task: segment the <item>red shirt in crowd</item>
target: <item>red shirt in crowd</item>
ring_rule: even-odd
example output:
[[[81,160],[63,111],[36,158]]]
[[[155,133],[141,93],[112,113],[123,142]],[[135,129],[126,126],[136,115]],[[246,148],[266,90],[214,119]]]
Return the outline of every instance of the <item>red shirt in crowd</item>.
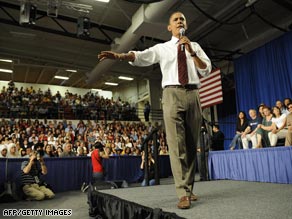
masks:
[[[93,172],[103,172],[102,162],[102,158],[99,154],[99,150],[98,149],[94,149],[91,155],[92,164],[93,170]]]

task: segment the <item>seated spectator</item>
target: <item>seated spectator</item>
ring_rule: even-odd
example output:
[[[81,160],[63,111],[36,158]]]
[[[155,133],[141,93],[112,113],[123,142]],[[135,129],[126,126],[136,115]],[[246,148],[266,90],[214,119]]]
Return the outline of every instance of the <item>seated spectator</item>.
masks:
[[[25,157],[26,155],[26,150],[22,148],[21,147],[19,151],[20,157]]]
[[[49,145],[44,146],[44,157],[54,157],[55,156],[52,149],[52,146],[48,144]]]
[[[121,154],[124,156],[130,156],[131,154],[131,148],[129,147],[125,147],[124,152]]]
[[[249,112],[250,119],[248,122],[248,126],[242,134],[241,137],[243,145],[243,149],[249,149],[248,142],[251,141],[252,143],[252,147],[253,149],[257,148],[258,144],[257,135],[257,133],[256,133],[259,128],[259,124],[260,125],[262,120],[257,114],[255,109],[250,109]]]
[[[264,147],[268,147],[270,146],[270,142],[268,137],[268,133],[273,129],[272,122],[273,115],[270,108],[266,106],[263,107],[263,112],[264,116],[261,124],[258,126],[259,128],[257,131],[257,148],[262,148],[264,144]]]
[[[234,137],[229,146],[230,150],[234,150],[234,149],[237,143],[238,145],[238,149],[242,149],[243,148],[241,138],[242,133],[243,133],[248,126],[248,121],[245,112],[241,111],[240,111],[238,115],[236,126],[236,133]]]
[[[21,178],[23,187],[23,191],[25,195],[26,195],[28,200],[42,200],[46,198],[52,199],[55,195],[49,188],[47,188],[45,183],[41,180],[40,176],[42,175],[46,175],[47,173],[47,168],[43,159],[43,157],[37,155],[37,152],[34,152],[29,155],[29,161],[23,161],[21,167],[22,173]]]
[[[264,114],[263,109],[265,105],[266,104],[262,103],[258,106],[258,109],[259,117],[264,118],[265,115]]]
[[[220,130],[219,125],[213,125],[213,136],[211,138],[211,150],[214,151],[224,150],[224,139],[225,137],[222,131]]]
[[[82,156],[86,156],[86,154],[84,154],[84,151],[83,146],[82,148],[81,146],[77,148],[77,151],[76,156],[80,156],[78,157]]]
[[[57,157],[61,157],[61,155],[63,152],[62,146],[58,146],[56,151],[57,151],[56,155]]]
[[[7,158],[18,158],[20,157],[17,150],[16,145],[13,143],[9,143],[7,146],[7,153],[8,151],[7,155]]]
[[[115,148],[113,152],[113,156],[118,156],[122,155],[123,149],[122,149],[118,147],[116,148]]]
[[[112,156],[113,155],[112,152],[111,147],[105,147],[105,150],[104,151],[107,156]]]
[[[278,139],[283,139],[286,137],[288,129],[287,131],[286,126],[286,114],[282,114],[280,108],[279,109],[276,105],[274,108],[273,106],[273,112],[274,116],[272,119],[272,131],[268,133],[268,135],[270,142],[271,146],[276,146]]]
[[[289,115],[288,113],[286,120],[288,130],[285,141],[285,146],[292,146],[292,102],[287,105],[289,111]]]
[[[292,102],[291,98],[285,98],[283,102],[284,106],[284,110],[285,110],[284,112],[287,116],[290,112],[288,106],[291,102],[292,104]]]
[[[60,157],[75,157],[76,155],[76,153],[72,151],[72,145],[71,143],[67,143],[64,145],[64,149],[63,151],[60,155]]]
[[[286,114],[286,109],[281,101],[282,100],[277,100],[275,104],[275,106],[279,108],[281,113],[282,114]]]
[[[6,158],[7,154],[7,146],[3,144],[1,144],[0,147],[0,158]]]

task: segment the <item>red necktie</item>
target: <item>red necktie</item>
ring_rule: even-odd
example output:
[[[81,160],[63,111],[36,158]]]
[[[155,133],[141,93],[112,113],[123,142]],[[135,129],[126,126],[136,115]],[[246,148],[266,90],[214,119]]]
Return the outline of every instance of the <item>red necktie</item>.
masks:
[[[180,84],[184,86],[184,85],[188,84],[188,74],[187,69],[186,56],[184,48],[183,50],[180,44],[178,47],[178,76]]]

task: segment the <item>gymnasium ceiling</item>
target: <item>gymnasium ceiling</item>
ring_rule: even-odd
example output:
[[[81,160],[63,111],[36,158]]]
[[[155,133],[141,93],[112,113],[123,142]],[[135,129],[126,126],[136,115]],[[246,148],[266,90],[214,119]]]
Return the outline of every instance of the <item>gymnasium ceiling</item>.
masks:
[[[138,0],[112,0],[108,3],[103,3],[92,0],[75,0],[71,1],[51,0],[33,0],[29,1],[9,0],[0,0],[0,59],[13,59],[12,63],[0,62],[0,68],[13,69],[13,73],[0,73],[0,80],[13,80],[17,82],[70,86],[81,88],[93,88],[110,90],[114,88],[103,83],[107,82],[119,83],[119,86],[130,82],[118,79],[118,75],[131,77],[135,80],[154,79],[160,80],[159,67],[155,66],[143,68],[132,67],[128,63],[113,61],[98,62],[97,55],[101,50],[113,50],[124,52],[134,49],[141,50],[158,43],[166,41],[170,38],[170,33],[165,29],[171,12],[180,11],[185,14],[189,27],[186,34],[191,40],[199,42],[211,59],[214,67],[221,67],[223,73],[227,78],[233,71],[232,60],[262,45],[292,29],[292,3],[288,0],[222,0],[218,1],[212,0],[165,0],[157,3],[143,4]],[[19,25],[20,7],[21,2],[30,2],[36,5],[37,13],[34,25]],[[89,17],[91,25],[89,37],[77,37],[77,17]],[[57,4],[57,17],[47,15],[48,5],[52,5]],[[54,79],[55,75],[68,76],[69,80]],[[78,72],[68,72],[67,69],[74,69]]]

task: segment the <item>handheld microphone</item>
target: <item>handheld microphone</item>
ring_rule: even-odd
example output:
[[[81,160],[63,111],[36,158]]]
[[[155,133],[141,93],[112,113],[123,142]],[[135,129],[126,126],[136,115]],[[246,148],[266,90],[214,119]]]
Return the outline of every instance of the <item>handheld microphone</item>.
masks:
[[[180,36],[181,37],[185,35],[185,30],[186,29],[182,28],[179,30]],[[184,51],[185,47],[184,49],[184,44],[181,44],[181,51]]]

